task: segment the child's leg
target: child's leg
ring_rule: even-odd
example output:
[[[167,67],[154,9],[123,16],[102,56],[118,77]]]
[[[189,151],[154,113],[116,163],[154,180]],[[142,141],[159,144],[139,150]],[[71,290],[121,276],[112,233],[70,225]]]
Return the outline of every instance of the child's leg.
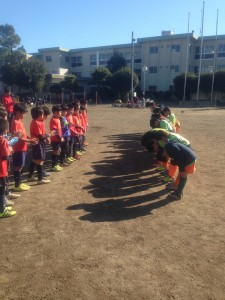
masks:
[[[22,176],[21,172],[23,167],[24,167],[25,163],[26,153],[24,152],[15,152],[14,154],[13,152],[13,157],[14,173],[15,187],[19,187],[21,185],[22,181]]]
[[[6,190],[6,186],[0,186],[0,213],[3,213],[5,209],[5,201],[6,203],[5,198]]]
[[[71,135],[68,148],[67,157],[71,157],[73,147],[74,141],[74,137],[72,136]]]
[[[61,143],[61,147],[60,158],[59,156],[60,160],[60,163],[63,164],[65,160],[66,154],[66,143],[67,143],[65,138],[64,142]]]
[[[36,165],[32,160],[29,167],[29,169],[28,178],[32,178],[35,170]]]

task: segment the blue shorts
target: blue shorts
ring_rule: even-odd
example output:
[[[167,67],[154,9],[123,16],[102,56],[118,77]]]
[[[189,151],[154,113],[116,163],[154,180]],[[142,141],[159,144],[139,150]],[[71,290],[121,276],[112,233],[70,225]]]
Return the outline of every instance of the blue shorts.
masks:
[[[46,158],[46,145],[45,141],[42,141],[37,144],[32,146],[32,155],[34,160],[45,160]]]
[[[20,152],[14,152],[12,156],[13,162],[13,166],[16,167],[23,168],[25,165],[26,154],[28,153],[22,151]]]

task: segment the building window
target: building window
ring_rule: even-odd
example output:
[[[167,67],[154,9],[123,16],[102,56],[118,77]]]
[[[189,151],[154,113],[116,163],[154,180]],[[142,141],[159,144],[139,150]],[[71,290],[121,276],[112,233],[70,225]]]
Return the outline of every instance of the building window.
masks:
[[[225,57],[225,44],[219,44],[218,49],[218,58],[222,58]]]
[[[202,52],[202,59],[210,59],[214,57],[214,46],[212,45],[207,45],[203,47]],[[195,59],[200,59],[200,47],[196,47],[195,50]]]
[[[171,65],[170,68],[171,73],[175,73],[179,72],[179,65]]]
[[[76,57],[71,57],[71,63],[72,67],[78,67],[83,65],[82,58],[82,56],[74,56]]]
[[[225,70],[225,64],[220,64],[222,65],[217,65],[216,68],[217,71]]]
[[[157,86],[153,85],[150,85],[149,88],[149,92],[156,92],[157,90]]]
[[[46,62],[51,62],[52,61],[52,57],[50,56],[46,56],[45,58]]]
[[[197,74],[198,74],[199,70],[199,66],[194,66],[194,73]]]
[[[140,58],[136,58],[135,60],[134,58],[134,63],[141,63],[142,61],[142,59]]]
[[[108,53],[104,54],[100,54],[99,57],[99,64],[100,66],[105,65],[106,65],[108,61],[112,56],[114,54]]]
[[[70,57],[69,56],[65,56],[65,61],[66,63],[70,63]]]
[[[95,54],[91,55],[90,56],[90,65],[97,65],[97,55]]]
[[[154,74],[158,73],[158,69],[157,66],[149,66],[149,72],[150,74]]]
[[[151,46],[149,50],[150,54],[157,54],[158,52],[158,46]]]
[[[171,45],[171,50],[173,53],[177,53],[180,52],[180,45],[178,44],[173,44],[175,45]]]
[[[78,78],[82,77],[82,72],[72,72],[72,75],[74,75]]]

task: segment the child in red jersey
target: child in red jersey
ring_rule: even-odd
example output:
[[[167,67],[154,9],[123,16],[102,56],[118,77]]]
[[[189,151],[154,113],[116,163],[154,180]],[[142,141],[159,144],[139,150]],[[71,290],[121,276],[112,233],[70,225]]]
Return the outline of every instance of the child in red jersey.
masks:
[[[62,170],[62,169],[59,164],[59,160],[61,149],[61,142],[63,141],[61,125],[60,121],[61,111],[61,107],[56,105],[52,107],[52,111],[53,115],[50,121],[50,129],[53,134],[51,137],[52,153],[52,171],[59,172]]]
[[[8,131],[8,124],[7,120],[3,119],[0,119],[0,218],[3,218],[10,217],[16,214],[16,211],[12,211],[12,207],[7,207],[5,206],[6,202],[6,192],[8,181],[7,177],[8,175],[8,159],[10,152],[8,144],[8,142],[4,137],[5,133],[6,135]]]
[[[80,111],[80,104],[81,103],[77,102],[74,104],[74,108],[73,121],[74,127],[76,131],[75,141],[74,146],[73,157],[76,159],[80,159],[80,157],[82,154],[81,150],[81,146],[83,138],[84,128],[83,128],[81,119],[79,111]]]
[[[81,105],[80,109],[84,111],[82,111],[83,115],[83,117],[85,121],[86,126],[85,133],[87,132],[87,129],[89,125],[87,111],[87,100],[83,99],[83,101],[82,99],[80,103]],[[84,134],[84,146],[87,147],[88,145],[86,134]]]
[[[10,90],[6,89],[5,92],[2,97],[2,101],[6,111],[7,111],[8,117],[9,126],[10,128],[11,124],[13,116],[13,108],[14,104],[12,95],[11,94]]]
[[[50,180],[44,179],[43,178],[43,165],[46,158],[46,141],[49,139],[50,135],[46,133],[45,125],[43,120],[44,116],[44,112],[42,108],[37,106],[32,108],[31,111],[32,120],[30,126],[30,133],[31,137],[37,140],[37,144],[33,145],[32,148],[32,160],[30,164],[29,170],[28,181],[36,181],[36,178],[33,177],[33,174],[36,166],[38,177],[37,184],[45,184],[50,182]]]
[[[72,103],[68,105],[68,109],[67,112],[66,117],[70,130],[71,135],[70,138],[68,149],[67,155],[69,163],[74,161],[74,158],[72,156],[72,152],[74,145],[75,141],[76,131],[74,126],[73,121],[74,105]]]
[[[21,172],[25,164],[25,160],[27,151],[27,143],[34,144],[37,142],[36,139],[31,138],[27,137],[26,131],[24,125],[22,121],[24,116],[27,111],[26,105],[23,103],[16,103],[13,108],[13,111],[14,117],[11,124],[11,134],[14,135],[19,135],[19,139],[17,143],[12,147],[13,149],[13,160],[14,174],[15,186],[14,191],[25,191],[29,190],[30,186],[26,185],[27,184],[22,183],[22,179]]]
[[[80,137],[82,137],[81,144],[81,149],[82,151],[86,151],[85,146],[86,148],[85,141],[86,139],[85,134],[87,130],[87,123],[86,112],[85,108],[81,106],[80,109],[79,113],[82,127],[83,127],[83,135]]]

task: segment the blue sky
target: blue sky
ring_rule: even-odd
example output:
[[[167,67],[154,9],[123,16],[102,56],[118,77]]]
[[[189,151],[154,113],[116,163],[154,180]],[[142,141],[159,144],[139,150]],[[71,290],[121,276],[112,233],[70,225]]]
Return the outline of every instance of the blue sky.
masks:
[[[131,39],[131,32],[134,31],[134,37],[138,38],[154,36],[160,36],[162,30],[171,30],[176,34],[187,32],[188,16],[190,12],[190,31],[194,30],[196,35],[200,35],[201,21],[203,1],[197,0],[106,0],[41,0],[37,1],[31,0],[1,0],[0,7],[0,25],[10,24],[14,26],[16,33],[21,37],[21,43],[28,53],[37,52],[39,48],[57,47],[61,47],[70,49],[130,43]],[[219,11],[218,34],[225,34],[225,25],[224,21],[225,9],[225,0],[205,0],[204,21],[204,35],[215,35],[216,29],[216,22],[217,8]]]

